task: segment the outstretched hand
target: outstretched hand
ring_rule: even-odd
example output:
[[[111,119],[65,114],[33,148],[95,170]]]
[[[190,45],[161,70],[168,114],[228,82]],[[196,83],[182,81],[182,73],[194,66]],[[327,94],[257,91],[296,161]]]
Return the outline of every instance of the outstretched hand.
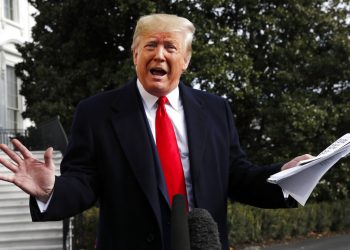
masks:
[[[19,154],[12,150],[5,144],[0,144],[0,149],[12,160],[6,160],[0,157],[0,163],[13,173],[8,175],[0,174],[0,180],[11,182],[27,193],[35,197],[41,201],[46,202],[52,193],[55,181],[55,166],[52,159],[52,154],[53,150],[51,147],[47,149],[44,155],[44,162],[35,159],[32,153],[21,143],[15,139],[11,143],[19,150]]]

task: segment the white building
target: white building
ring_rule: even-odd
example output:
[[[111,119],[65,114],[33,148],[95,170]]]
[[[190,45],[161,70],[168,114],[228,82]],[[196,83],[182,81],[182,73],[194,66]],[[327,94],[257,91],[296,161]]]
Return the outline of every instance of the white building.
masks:
[[[0,0],[0,143],[9,143],[9,137],[22,132],[30,122],[23,121],[21,114],[24,109],[24,98],[18,94],[22,83],[16,78],[14,66],[22,60],[20,53],[15,49],[15,44],[23,44],[27,41],[31,41],[31,29],[35,23],[32,15],[36,10],[29,4],[27,0]],[[62,221],[52,222],[32,223],[28,205],[28,195],[10,183],[0,181],[0,250],[37,250],[42,249],[49,250],[54,250],[71,249],[71,222],[68,224],[69,228],[64,230]],[[59,166],[61,159],[61,154],[55,151],[56,166]],[[9,171],[0,164],[0,173],[5,174],[11,174]],[[37,157],[42,157],[43,152],[32,152]],[[62,231],[67,231],[69,234],[64,235]],[[6,158],[4,154],[0,152],[1,157]],[[58,168],[56,173],[59,174]]]
[[[31,41],[31,29],[34,24],[34,19],[32,15],[35,11],[34,7],[29,4],[27,0],[0,0],[0,141],[6,143],[6,138],[12,133],[22,132],[25,126],[21,114],[24,108],[24,101],[23,97],[19,95],[20,85],[21,84],[18,78],[16,78],[14,68],[15,64],[21,61],[21,56],[15,47],[15,44],[22,44],[27,41]]]

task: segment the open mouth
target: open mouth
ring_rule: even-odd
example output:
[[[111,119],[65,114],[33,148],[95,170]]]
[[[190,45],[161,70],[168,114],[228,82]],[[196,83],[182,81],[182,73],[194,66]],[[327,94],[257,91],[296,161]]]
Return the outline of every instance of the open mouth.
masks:
[[[150,72],[152,75],[161,76],[163,76],[168,73],[164,70],[159,68],[153,68],[155,69],[151,69]]]

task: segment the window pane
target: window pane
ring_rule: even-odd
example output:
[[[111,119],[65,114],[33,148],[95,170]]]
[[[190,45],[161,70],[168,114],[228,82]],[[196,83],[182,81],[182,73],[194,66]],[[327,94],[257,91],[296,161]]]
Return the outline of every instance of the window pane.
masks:
[[[13,21],[17,22],[19,18],[18,17],[18,0],[3,0],[4,4],[4,14],[5,18],[9,19]]]
[[[7,106],[13,109],[18,109],[18,90],[16,77],[14,67],[8,66],[6,68],[7,90]]]
[[[14,20],[14,3],[13,1],[15,0],[4,0],[4,6],[5,16],[7,19]]]
[[[17,117],[18,111],[16,110],[8,109],[7,116],[7,121],[8,125],[7,129],[14,130],[16,130],[18,128],[18,124]]]

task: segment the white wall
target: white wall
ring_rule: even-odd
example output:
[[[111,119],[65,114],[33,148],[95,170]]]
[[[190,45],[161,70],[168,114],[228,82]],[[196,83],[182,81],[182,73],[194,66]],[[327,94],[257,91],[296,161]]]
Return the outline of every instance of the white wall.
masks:
[[[21,57],[14,45],[16,43],[22,44],[26,41],[31,41],[31,29],[35,23],[34,19],[31,15],[35,13],[35,9],[25,0],[14,0],[14,5],[17,10],[17,17],[15,21],[10,20],[5,17],[5,8],[4,6],[5,0],[0,0],[0,128],[6,128],[7,124],[6,116],[7,108],[6,106],[7,102],[6,73],[6,66],[12,66],[21,61]],[[23,110],[25,104],[22,96],[19,101],[20,109],[20,114]],[[19,116],[19,128],[23,128],[24,124],[20,115]],[[28,121],[24,123],[29,124]]]

